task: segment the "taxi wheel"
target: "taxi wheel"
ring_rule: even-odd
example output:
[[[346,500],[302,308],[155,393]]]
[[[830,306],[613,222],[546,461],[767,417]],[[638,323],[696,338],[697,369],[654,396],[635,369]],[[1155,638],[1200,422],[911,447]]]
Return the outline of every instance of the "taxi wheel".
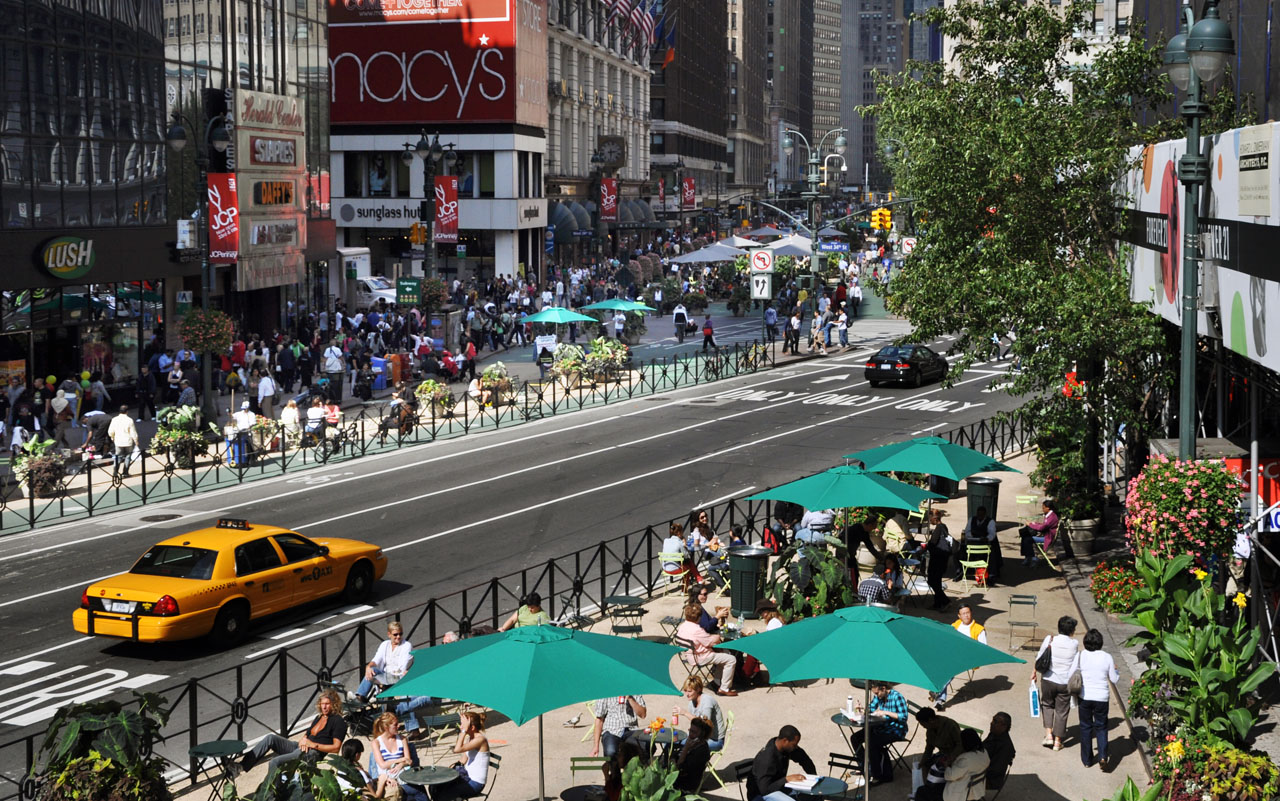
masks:
[[[236,644],[246,636],[249,624],[249,617],[248,608],[242,603],[232,603],[223,607],[219,612],[210,635],[214,642],[220,645],[227,646]]]
[[[371,566],[366,562],[362,561],[353,566],[349,572],[343,594],[346,601],[355,603],[367,600],[372,593],[373,585],[373,572]]]

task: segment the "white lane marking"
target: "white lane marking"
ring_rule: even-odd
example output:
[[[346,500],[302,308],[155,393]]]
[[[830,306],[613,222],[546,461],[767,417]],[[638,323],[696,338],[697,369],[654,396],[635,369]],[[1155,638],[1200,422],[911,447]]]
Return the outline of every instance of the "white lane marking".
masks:
[[[56,663],[34,660],[18,664],[13,665],[0,670],[0,675],[22,676],[54,665]]]
[[[691,511],[698,511],[705,508],[711,507],[723,501],[729,500],[738,497],[755,488],[755,485],[750,485],[735,492],[712,500],[701,503],[693,507]]]
[[[374,607],[370,605],[362,605],[344,611],[341,613],[350,616],[359,614],[362,612],[374,609]]]
[[[944,422],[929,427],[912,432],[910,436],[914,436],[932,431],[947,424],[948,423]]]
[[[302,633],[306,629],[302,628],[293,628],[277,634],[271,635],[270,639],[276,640]]]
[[[133,676],[122,670],[103,668],[86,673],[80,673],[89,666],[77,665],[50,673],[45,673],[33,680],[0,690],[0,722],[17,726],[31,725],[51,718],[59,707],[72,703],[83,703],[127,689],[136,689],[167,679],[167,675],[146,673]],[[50,684],[52,680],[67,676],[65,680]],[[38,685],[39,688],[29,692],[21,692]]]
[[[558,497],[522,508],[459,526],[392,546],[383,548],[384,553],[430,541],[445,536],[531,512],[552,505],[664,473],[698,464],[704,461],[779,438],[791,436],[807,430],[847,420],[874,411],[892,406],[897,401],[890,401],[879,406],[869,407],[839,417],[835,417],[746,442],[639,474]],[[319,525],[357,515],[367,514],[374,509],[385,508],[388,504],[382,504],[377,507],[350,513],[312,524]],[[943,391],[943,386],[921,393],[925,395]],[[411,502],[421,498],[410,498],[394,502],[397,504]],[[983,379],[979,377],[956,383],[961,384]],[[422,497],[428,497],[434,493],[430,493]]]
[[[243,659],[249,660],[261,655],[273,652],[313,637],[325,635],[346,627],[351,623],[369,619],[392,613],[387,610],[375,610],[374,612],[337,623],[332,626],[299,636],[293,640],[283,641],[277,644],[246,654]]]
[[[35,656],[39,656],[77,644],[93,640],[93,637],[82,637],[31,653],[21,657],[16,657],[1,663],[0,666],[10,665],[30,659]]]
[[[850,374],[840,374],[842,375],[828,376],[811,381],[810,384],[820,384],[841,381],[847,380],[850,378]]]
[[[637,410],[608,417],[534,433],[527,436],[474,447],[380,470],[359,474],[318,485],[310,485],[238,503],[218,506],[219,513],[248,506],[276,501],[288,497],[353,481],[359,481],[463,456],[468,456],[495,448],[503,448],[546,437],[592,427],[624,417],[658,412],[685,402],[678,400],[658,405],[641,405],[639,401],[650,396],[646,395],[622,402],[637,405]],[[31,549],[0,557],[0,563],[103,539],[115,537],[153,527],[151,522],[97,535]],[[287,476],[242,484],[202,495],[178,498],[172,503],[186,503],[203,498],[255,487],[260,488],[287,480]],[[64,527],[60,525],[5,537],[5,545],[36,535],[45,538]],[[495,429],[467,435],[473,440],[507,434],[510,430]],[[706,389],[705,385],[697,384],[662,391],[674,394]],[[362,458],[362,462],[403,456],[403,452],[394,451]],[[522,425],[526,426],[550,425],[564,418],[545,417]],[[815,372],[837,369],[833,363],[821,364],[801,364]],[[790,376],[770,378],[749,386],[759,387],[787,380]],[[423,444],[427,446],[454,442],[457,437]],[[150,510],[167,508],[165,503],[145,507]],[[65,526],[81,526],[83,521],[76,521]],[[114,514],[137,514],[136,510]],[[92,582],[77,582],[73,587]],[[33,595],[26,598],[41,597]]]
[[[4,602],[0,602],[0,608],[49,595],[83,587],[87,587],[92,584],[112,577],[119,574],[119,572],[85,580],[53,589],[31,594]]]

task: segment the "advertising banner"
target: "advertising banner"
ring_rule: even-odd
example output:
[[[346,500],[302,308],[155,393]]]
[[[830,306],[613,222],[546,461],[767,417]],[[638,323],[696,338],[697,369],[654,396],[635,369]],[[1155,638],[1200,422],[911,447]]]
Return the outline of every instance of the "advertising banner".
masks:
[[[600,189],[600,221],[613,222],[618,221],[618,180],[614,178],[602,178]]]
[[[459,226],[458,181],[457,176],[436,176],[434,190],[436,215],[434,241],[438,243],[457,243]]]
[[[696,208],[696,196],[695,179],[692,177],[686,177],[682,179],[682,188],[681,208],[684,210],[691,210]]]
[[[664,179],[659,179],[658,184],[659,208],[665,210],[666,210],[665,188],[665,183]]]
[[[232,173],[208,173],[209,226],[209,263],[233,264],[237,261],[239,254],[239,216],[236,175]]]
[[[339,125],[392,122],[515,122],[545,129],[547,122],[547,51],[546,0],[348,0],[331,0],[329,7],[329,59],[332,123]]]

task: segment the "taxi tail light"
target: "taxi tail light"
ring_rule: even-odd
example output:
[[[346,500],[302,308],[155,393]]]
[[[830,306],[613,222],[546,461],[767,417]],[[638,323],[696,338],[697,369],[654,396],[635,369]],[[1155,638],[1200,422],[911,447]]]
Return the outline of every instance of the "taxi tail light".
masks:
[[[908,363],[898,363],[893,366],[897,369],[908,369],[911,365]]]
[[[174,616],[179,614],[179,608],[175,599],[170,595],[165,595],[157,601],[152,610],[153,614],[160,616]]]
[[[85,609],[90,609],[90,603],[88,593],[86,589],[82,594],[80,601],[80,608]]]

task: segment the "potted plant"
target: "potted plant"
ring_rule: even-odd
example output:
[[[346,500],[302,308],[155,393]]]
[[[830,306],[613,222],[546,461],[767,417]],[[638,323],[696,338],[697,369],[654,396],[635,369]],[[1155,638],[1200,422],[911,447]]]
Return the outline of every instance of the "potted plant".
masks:
[[[691,291],[685,294],[682,301],[688,311],[692,313],[704,311],[708,305],[708,299],[705,293],[698,291]]]
[[[250,426],[250,435],[253,448],[259,452],[271,450],[277,446],[276,438],[278,434],[279,428],[277,421],[262,415],[256,415],[254,423]]]
[[[36,440],[28,443],[23,454],[16,459],[13,466],[14,475],[19,484],[27,487],[34,498],[46,498],[55,496],[65,476],[67,461],[57,449],[55,440]]]
[[[620,796],[621,801],[680,801],[686,797],[684,792],[673,787],[680,773],[675,767],[668,768],[661,759],[654,759],[643,765],[639,757],[633,757],[624,768],[622,775],[622,784]],[[687,796],[692,799],[697,796]]]
[[[750,307],[751,303],[750,290],[744,285],[740,284],[736,284],[731,291],[728,302],[728,308],[733,314],[736,317],[744,316]]]
[[[426,379],[415,388],[415,395],[420,406],[431,408],[433,416],[447,417],[451,415],[456,402],[451,390],[444,384],[434,379]]]
[[[1149,552],[1160,558],[1169,559],[1182,554],[1190,554],[1200,565],[1207,565],[1212,556],[1224,557],[1231,551],[1241,516],[1240,499],[1245,490],[1244,482],[1221,461],[1179,461],[1161,455],[1150,459],[1130,486],[1126,502],[1125,534],[1134,553]]]
[[[40,766],[33,771],[42,780],[36,798],[40,801],[71,801],[75,799],[147,799],[151,801],[169,801],[172,797],[164,776],[165,761],[152,753],[151,744],[161,739],[160,730],[168,718],[167,702],[160,695],[135,693],[135,701],[126,705],[116,700],[103,700],[64,706],[57,711],[47,730],[40,752]]]
[[[197,407],[185,406],[183,407],[167,407],[159,411],[156,416],[158,427],[150,445],[152,451],[159,454],[168,454],[172,463],[182,469],[194,468],[196,457],[208,454],[209,442],[199,424],[199,411]],[[209,423],[207,430],[216,433],[214,426]]]
[[[553,364],[552,369],[555,375],[563,384],[566,390],[577,388],[580,384],[583,371],[585,367],[585,354],[583,348],[573,344],[561,343],[556,346],[553,356]]]
[[[509,376],[508,370],[503,362],[499,361],[487,366],[480,376],[480,383],[483,388],[490,391],[494,394],[494,406],[504,401],[514,404],[513,395],[513,384]]]
[[[825,545],[795,542],[782,552],[772,566],[765,588],[765,594],[777,603],[779,611],[787,621],[826,614],[851,605],[857,598],[848,563],[848,552],[843,542],[829,535],[825,539]]]
[[[234,785],[228,785],[224,792],[223,801],[359,801],[370,797],[363,793],[365,779],[356,766],[337,754],[330,754],[317,764],[305,759],[292,761],[269,771],[250,797],[242,797],[236,791]],[[338,777],[342,778],[349,790],[337,781]]]

